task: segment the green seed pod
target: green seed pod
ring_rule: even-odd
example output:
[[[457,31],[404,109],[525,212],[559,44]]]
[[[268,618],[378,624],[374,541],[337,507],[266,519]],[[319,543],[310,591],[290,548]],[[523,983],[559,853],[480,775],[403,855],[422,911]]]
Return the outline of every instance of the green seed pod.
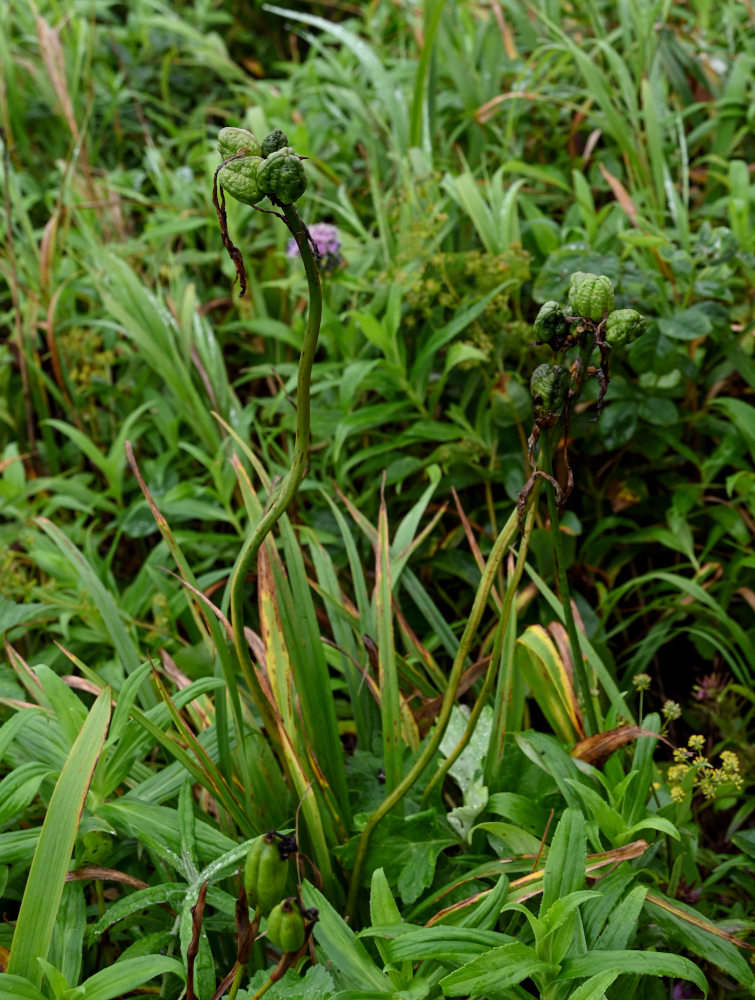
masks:
[[[603,316],[614,308],[614,291],[612,283],[607,276],[581,272],[576,272],[571,276],[568,297],[568,304],[570,311],[581,317],[597,322],[601,320]]]
[[[262,152],[260,145],[253,133],[243,128],[231,127],[225,127],[218,133],[218,150],[223,160],[228,158],[241,151],[246,151],[249,155],[260,156]]]
[[[297,952],[305,941],[305,922],[299,906],[294,897],[290,897],[279,903],[272,911],[267,920],[267,936],[271,943],[285,952]]]
[[[285,888],[288,871],[287,857],[282,857],[277,839],[271,832],[257,838],[251,845],[245,862],[244,885],[249,905],[254,908],[259,908],[263,914],[267,914],[282,898]]]
[[[288,146],[288,137],[281,129],[276,129],[266,135],[262,141],[261,147],[263,157],[268,157],[274,152]]]
[[[254,205],[264,197],[266,192],[261,189],[259,181],[259,166],[264,162],[260,156],[250,155],[226,164],[219,172],[218,179],[225,191],[241,202],[248,205]]]
[[[292,204],[303,194],[307,184],[307,179],[301,160],[292,147],[287,146],[273,152],[263,161],[259,171],[259,184],[262,191],[266,194],[274,197],[283,204]]]
[[[645,333],[648,324],[644,316],[635,310],[631,309],[619,309],[611,312],[606,319],[605,330],[605,340],[612,347],[629,344]]]
[[[534,322],[534,331],[538,340],[551,344],[557,343],[567,336],[569,328],[563,309],[559,303],[554,301],[547,301],[541,308]]]
[[[534,370],[530,383],[536,418],[547,414],[560,415],[566,403],[571,384],[570,370],[561,365],[541,364]]]

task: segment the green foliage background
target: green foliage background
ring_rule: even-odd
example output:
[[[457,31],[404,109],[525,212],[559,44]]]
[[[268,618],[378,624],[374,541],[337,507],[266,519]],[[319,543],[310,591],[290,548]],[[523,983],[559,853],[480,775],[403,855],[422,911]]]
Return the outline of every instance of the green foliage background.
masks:
[[[201,874],[222,857],[199,964],[207,978],[234,962],[232,871],[246,839],[266,828],[291,826],[306,782],[256,716],[210,601],[227,613],[230,572],[271,477],[286,471],[292,449],[297,359],[307,310],[301,262],[286,255],[286,229],[252,208],[229,203],[230,233],[246,256],[250,291],[238,298],[210,199],[219,127],[283,128],[305,161],[310,187],[299,205],[304,220],[338,225],[343,264],[324,275],[324,317],[312,383],[312,460],[297,503],[268,556],[282,632],[280,678],[296,675],[295,695],[330,782],[304,822],[306,841],[322,870],[331,856],[330,904],[340,908],[360,824],[381,802],[385,731],[369,642],[388,649],[403,722],[399,769],[408,765],[428,733],[489,551],[528,476],[529,374],[548,352],[532,345],[531,323],[544,300],[563,300],[574,270],[608,274],[619,306],[636,308],[652,320],[647,335],[614,357],[605,411],[594,423],[595,387],[571,425],[569,451],[577,485],[562,523],[572,594],[591,649],[624,700],[636,673],[651,674],[650,709],[673,697],[685,711],[666,733],[677,744],[704,730],[710,754],[728,746],[741,753],[745,793],[712,807],[645,802],[652,775],[635,755],[624,764],[647,779],[633,807],[601,788],[606,808],[564,791],[585,776],[552,765],[538,805],[587,814],[591,850],[614,849],[649,809],[682,832],[655,847],[648,880],[684,906],[684,886],[703,887],[704,917],[746,934],[751,873],[751,822],[755,480],[753,11],[747,2],[383,2],[364,5],[19,1],[1,26],[3,178],[0,380],[0,624],[8,649],[0,669],[2,776],[0,883],[13,920],[22,897],[39,827],[94,694],[108,683],[119,696],[104,755],[94,774],[74,857],[82,865],[97,843],[108,866],[143,881],[151,906],[66,884],[49,954],[70,987],[108,965],[99,943],[123,910],[122,932],[107,939],[119,961],[157,954],[175,938],[159,902],[174,908],[184,954]],[[392,813],[378,837],[369,871],[384,868],[391,889],[368,885],[376,900],[397,893],[409,922],[439,891],[486,863],[487,839],[458,840],[484,812],[450,825],[440,799],[424,820],[423,781],[406,799],[407,822]],[[530,572],[515,598],[518,633],[552,622],[553,543],[543,509],[531,531]],[[714,959],[701,930],[656,910],[651,932],[639,944]],[[515,783],[539,774],[522,736],[489,784],[491,795],[516,795]],[[551,699],[531,677],[519,694],[521,730],[555,728]],[[722,946],[716,989],[751,988],[746,968]],[[249,623],[257,638],[270,626],[256,580],[248,581]],[[522,811],[512,853],[526,855],[544,827]],[[498,617],[493,598],[483,618],[475,659],[490,656]],[[606,728],[628,715],[601,680]],[[454,786],[452,808],[469,809],[474,772]],[[399,937],[376,954],[395,967],[426,952],[398,954]],[[126,455],[127,440],[145,487],[168,527],[162,531]],[[164,701],[148,661],[172,694],[175,712]],[[708,678],[718,700],[694,697]],[[328,687],[327,725],[317,688]],[[473,670],[466,700],[480,688]]]

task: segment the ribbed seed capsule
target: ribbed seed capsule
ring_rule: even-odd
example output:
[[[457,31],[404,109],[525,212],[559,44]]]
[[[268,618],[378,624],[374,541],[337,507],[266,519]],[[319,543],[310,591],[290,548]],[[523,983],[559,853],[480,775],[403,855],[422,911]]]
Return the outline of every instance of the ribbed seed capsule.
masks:
[[[259,182],[259,167],[265,161],[258,155],[248,155],[236,160],[232,160],[219,171],[218,178],[225,191],[243,204],[254,205],[264,197],[266,192],[261,189]]]
[[[571,382],[569,369],[561,365],[541,364],[534,370],[530,383],[530,387],[533,400],[535,415],[538,419],[548,414],[559,416],[563,410],[567,400]]]
[[[277,150],[288,146],[288,137],[281,129],[275,129],[264,137],[261,144],[262,153],[263,157],[267,157]]]
[[[576,272],[571,275],[568,296],[568,305],[570,310],[577,315],[596,322],[600,321],[604,315],[614,309],[614,291],[612,283],[607,276],[583,272]]]
[[[307,184],[307,178],[301,160],[292,147],[287,146],[272,151],[262,162],[259,169],[258,180],[260,189],[266,194],[274,197],[283,204],[292,204],[303,194]]]
[[[261,156],[262,152],[260,144],[253,133],[246,129],[235,127],[225,127],[218,133],[218,150],[223,159],[226,159],[244,150],[248,155]]]
[[[305,927],[304,918],[294,897],[290,897],[279,903],[272,911],[267,920],[267,936],[271,943],[285,952],[294,952],[299,950],[305,939]]]
[[[288,870],[287,857],[282,858],[277,837],[271,832],[258,837],[252,844],[247,855],[244,873],[244,884],[248,902],[251,907],[260,909],[263,914],[268,914],[281,899],[285,891]]]
[[[610,312],[606,320],[605,329],[605,340],[612,347],[629,344],[645,333],[648,324],[646,318],[636,310],[630,309],[620,309]]]
[[[534,331],[538,340],[556,346],[565,339],[569,331],[569,326],[562,307],[557,301],[548,301],[543,304],[534,322]]]

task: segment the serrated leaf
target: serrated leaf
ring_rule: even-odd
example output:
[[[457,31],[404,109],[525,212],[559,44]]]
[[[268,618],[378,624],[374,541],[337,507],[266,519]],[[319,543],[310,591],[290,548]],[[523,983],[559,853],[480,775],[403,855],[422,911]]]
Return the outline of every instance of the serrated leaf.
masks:
[[[559,978],[574,979],[612,970],[618,970],[623,973],[681,978],[694,982],[707,995],[707,981],[698,967],[688,959],[673,954],[643,951],[620,950],[596,951],[574,957],[564,959]]]
[[[534,949],[518,942],[513,942],[487,952],[439,981],[445,996],[456,996],[466,994],[477,994],[485,996],[492,1000],[506,996],[503,991],[509,987],[539,973],[553,973],[555,969],[539,959]]]
[[[334,989],[333,978],[323,965],[315,965],[309,967],[303,977],[290,969],[265,992],[266,1000],[327,1000],[333,995]],[[249,1000],[268,980],[269,972],[261,969],[253,976],[247,989],[239,992],[239,1000]],[[385,993],[377,993],[381,997],[385,997]]]
[[[365,880],[375,868],[383,867],[390,883],[396,884],[403,902],[407,904],[415,901],[426,888],[431,884],[438,855],[447,847],[454,845],[457,841],[440,821],[433,810],[426,810],[403,819],[395,816],[387,816],[377,828],[372,838],[366,866]],[[347,867],[353,862],[359,839],[355,837],[334,852]]]

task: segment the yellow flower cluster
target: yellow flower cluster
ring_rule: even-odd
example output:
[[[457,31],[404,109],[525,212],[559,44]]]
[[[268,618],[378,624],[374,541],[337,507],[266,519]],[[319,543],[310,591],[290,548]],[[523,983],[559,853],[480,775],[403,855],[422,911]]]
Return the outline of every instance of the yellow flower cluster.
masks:
[[[743,785],[738,756],[731,751],[725,750],[720,755],[721,764],[717,769],[702,752],[706,739],[700,734],[690,736],[687,747],[675,749],[673,755],[674,762],[667,772],[671,800],[676,803],[684,802],[688,793],[698,791],[707,799],[713,799],[721,785],[732,785],[736,791],[740,791]]]

